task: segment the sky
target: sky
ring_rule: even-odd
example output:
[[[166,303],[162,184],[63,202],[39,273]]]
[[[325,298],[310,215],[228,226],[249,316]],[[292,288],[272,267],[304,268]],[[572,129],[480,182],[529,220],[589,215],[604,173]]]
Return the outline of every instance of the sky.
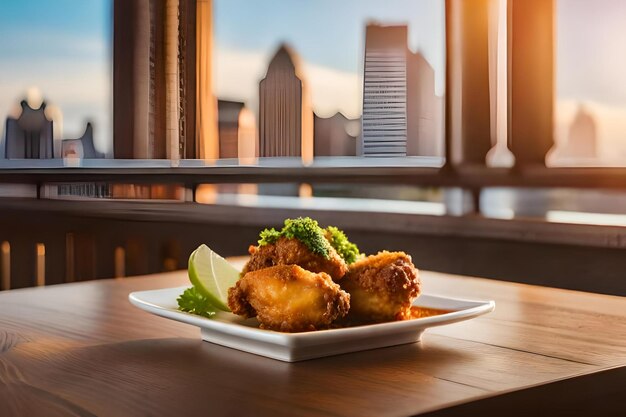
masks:
[[[258,82],[264,76],[267,64],[280,42],[286,41],[298,52],[303,63],[303,71],[311,87],[314,109],[320,115],[329,116],[340,110],[349,117],[358,117],[361,111],[362,59],[365,23],[372,20],[385,24],[407,24],[409,28],[409,45],[412,50],[421,51],[436,71],[436,93],[443,94],[444,63],[443,0],[214,0],[215,89],[219,97],[245,101],[253,109],[257,107]],[[88,120],[94,122],[96,147],[106,152],[112,149],[111,85],[112,0],[1,0],[0,8],[0,132],[4,130],[4,119],[30,86],[38,86],[49,104],[58,106],[63,113],[62,138],[80,137]],[[563,141],[579,103],[583,102],[597,120],[601,156],[626,159],[626,54],[622,53],[626,40],[626,0],[557,0],[557,86],[556,127],[557,141]]]
[[[108,151],[111,147],[111,32],[112,0],[32,0],[4,1],[0,3],[0,118],[2,125],[0,132],[4,131],[4,118],[21,99],[29,87],[38,87],[49,105],[58,106],[63,114],[61,138],[80,138],[88,120],[94,123],[95,144],[101,151]]]
[[[361,112],[362,74],[365,27],[369,21],[387,25],[409,25],[408,43],[411,50],[421,52],[435,70],[437,94],[443,95],[445,57],[444,50],[444,2],[440,0],[327,0],[278,0],[262,1],[240,0],[214,0],[214,32],[216,48],[216,58],[214,65],[216,72],[216,88],[218,95],[245,101],[251,108],[257,109],[258,81],[264,77],[269,61],[281,42],[287,42],[299,56],[304,65],[304,74],[311,90],[314,110],[320,115],[328,117],[339,111],[352,118],[359,117]]]
[[[557,77],[556,94],[558,100],[555,115],[556,122],[555,131],[557,141],[564,141],[567,136],[567,130],[581,103],[596,120],[599,152],[601,157],[608,162],[624,163],[626,159],[626,57],[624,50],[626,43],[626,0],[557,0]]]

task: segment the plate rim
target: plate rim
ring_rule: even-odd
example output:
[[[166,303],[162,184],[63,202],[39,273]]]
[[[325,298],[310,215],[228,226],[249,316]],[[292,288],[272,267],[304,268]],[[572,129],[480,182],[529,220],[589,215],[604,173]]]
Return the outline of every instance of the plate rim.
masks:
[[[129,292],[128,298],[131,304],[142,310],[155,315],[195,326],[201,329],[205,328],[243,338],[269,343],[279,344],[289,348],[297,348],[299,344],[312,345],[314,340],[322,344],[338,339],[351,339],[369,331],[379,336],[385,334],[408,330],[412,328],[426,330],[427,328],[450,324],[487,314],[495,310],[495,301],[451,297],[432,293],[424,293],[414,301],[413,305],[420,305],[418,301],[424,297],[452,302],[475,304],[474,306],[439,315],[408,320],[379,323],[332,329],[324,329],[306,332],[290,333],[270,330],[247,326],[234,322],[205,317],[146,301],[140,296],[146,293],[183,291],[191,286],[181,286]],[[226,315],[235,316],[228,312],[217,312],[218,317]]]

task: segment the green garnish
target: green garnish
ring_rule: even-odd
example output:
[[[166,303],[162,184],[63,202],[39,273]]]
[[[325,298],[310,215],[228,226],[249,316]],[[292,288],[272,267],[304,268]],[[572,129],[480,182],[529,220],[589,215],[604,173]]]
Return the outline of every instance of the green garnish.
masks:
[[[216,314],[216,309],[205,296],[200,293],[194,286],[184,291],[177,299],[178,305],[180,310],[194,314],[200,315],[209,318]]]
[[[326,229],[326,237],[331,245],[344,260],[348,265],[354,262],[360,257],[360,252],[357,246],[349,241],[345,233],[336,227],[332,226],[328,226]]]
[[[323,230],[319,225],[317,221],[308,217],[304,218],[300,218],[294,219],[289,219],[285,220],[285,225],[281,232],[286,238],[296,238],[302,242],[314,253],[321,255],[326,258],[329,258],[329,252],[330,244],[325,238]]]
[[[274,229],[265,229],[260,234],[259,246],[276,242],[280,237],[293,238],[297,239],[306,245],[311,252],[322,256],[327,259],[330,257],[329,252],[330,244],[324,235],[324,231],[319,225],[317,221],[307,217],[304,218],[300,217],[295,219],[285,219],[284,226],[279,232]]]
[[[271,244],[274,243],[282,236],[280,231],[278,231],[273,228],[269,229],[267,229],[263,230],[260,234],[260,239],[258,242],[260,246],[267,244]]]

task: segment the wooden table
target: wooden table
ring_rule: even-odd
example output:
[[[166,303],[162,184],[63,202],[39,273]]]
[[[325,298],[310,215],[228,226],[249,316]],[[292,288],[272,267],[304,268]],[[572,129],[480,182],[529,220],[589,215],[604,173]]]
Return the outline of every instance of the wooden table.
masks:
[[[459,297],[496,300],[496,312],[476,319],[428,330],[419,343],[288,364],[200,341],[199,329],[151,315],[132,307],[126,299],[131,291],[185,285],[185,271],[141,277],[68,284],[0,293],[0,416],[158,416],[226,415],[231,416],[366,416],[453,415],[541,415],[550,414],[623,415],[626,393],[626,299],[614,297],[427,272],[422,273],[425,291]]]

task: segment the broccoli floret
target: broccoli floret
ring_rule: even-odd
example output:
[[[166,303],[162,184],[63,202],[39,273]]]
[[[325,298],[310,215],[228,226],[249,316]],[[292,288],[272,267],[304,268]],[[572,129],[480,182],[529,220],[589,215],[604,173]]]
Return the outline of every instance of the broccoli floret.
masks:
[[[360,257],[360,252],[356,244],[350,242],[344,232],[333,226],[328,226],[325,235],[331,245],[345,261],[348,265],[354,262]]]
[[[350,242],[344,233],[336,227],[330,226],[325,229],[321,228],[316,220],[306,217],[304,218],[300,217],[295,219],[285,219],[284,226],[279,232],[273,228],[264,230],[260,233],[259,246],[275,243],[281,237],[298,239],[308,247],[312,252],[320,255],[327,259],[330,257],[330,247],[334,248],[346,263],[350,264],[356,261],[361,255],[357,246]]]
[[[278,231],[273,228],[269,229],[262,230],[259,236],[260,238],[258,241],[259,246],[263,246],[262,245],[275,243],[281,236],[281,232]]]
[[[310,251],[314,253],[322,256],[327,259],[330,257],[330,244],[324,235],[324,230],[319,226],[318,222],[308,217],[303,218],[302,217],[294,219],[285,219],[284,226],[279,232],[274,229],[266,229],[262,231],[258,242],[260,246],[271,243],[275,243],[280,237],[293,238],[297,239],[307,246]]]
[[[320,255],[327,259],[329,258],[329,252],[330,244],[325,238],[323,229],[319,225],[317,221],[308,217],[302,218],[301,217],[296,219],[285,219],[285,225],[282,230],[282,234],[287,238],[296,238],[306,245],[312,252]]]

